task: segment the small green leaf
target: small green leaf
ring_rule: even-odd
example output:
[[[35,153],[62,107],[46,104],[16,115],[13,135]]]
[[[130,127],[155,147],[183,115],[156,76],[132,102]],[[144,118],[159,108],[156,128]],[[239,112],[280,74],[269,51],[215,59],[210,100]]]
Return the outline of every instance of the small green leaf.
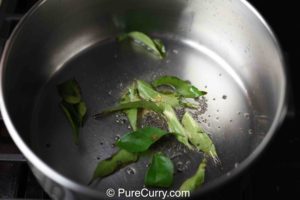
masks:
[[[157,39],[153,39],[153,41],[156,47],[159,51],[162,57],[165,57],[166,53],[166,50],[164,45],[161,40]]]
[[[79,135],[79,130],[80,126],[83,126],[86,116],[87,111],[86,104],[82,101],[81,97],[80,88],[78,83],[75,79],[71,79],[71,80],[66,81],[57,86],[58,92],[62,99],[60,106],[68,120],[71,125],[73,133],[73,139],[76,145],[77,143],[78,145]]]
[[[174,168],[172,161],[161,153],[156,153],[152,158],[151,164],[146,174],[145,179],[145,184],[146,186],[155,187],[169,187],[171,186],[173,182],[173,178]]]
[[[79,116],[83,116],[82,117],[86,115],[87,110],[86,105],[82,100],[77,106],[78,106],[78,113],[81,115]]]
[[[136,108],[142,108],[154,111],[154,112],[161,113],[164,111],[154,103],[150,101],[146,101],[142,100],[140,101],[132,102],[116,105],[116,106],[109,109],[103,111],[94,115],[95,118],[99,118],[103,116],[111,113],[114,112],[131,109]]]
[[[58,91],[60,95],[63,99],[66,102],[70,104],[76,104],[80,102],[81,100],[80,88],[78,82],[74,79],[70,80],[69,80],[62,83],[57,86],[58,90]]]
[[[137,129],[137,121],[138,109],[134,108],[133,109],[129,109],[124,111],[126,114],[131,127],[133,131],[136,131]]]
[[[204,183],[205,179],[205,171],[207,163],[207,160],[204,158],[200,164],[196,172],[193,176],[189,178],[185,181],[183,183],[180,187],[179,191],[193,191],[197,188],[199,187]]]
[[[173,76],[163,76],[153,81],[152,85],[155,87],[157,87],[163,85],[168,85],[175,88],[176,92],[180,95],[186,98],[196,98],[204,95],[208,93],[204,91],[201,91],[197,88],[191,84],[187,81],[182,80],[177,77]]]
[[[187,112],[186,112],[183,117],[182,119],[182,123],[184,127],[189,134],[189,140],[198,150],[203,152],[208,155],[212,157],[217,164],[219,161],[215,146],[212,141],[210,137],[208,135],[200,126],[200,124],[195,121],[191,115]]]
[[[121,149],[110,157],[111,158],[108,158],[99,162],[95,170],[91,181],[90,182],[90,183],[95,180],[95,179],[104,177],[109,175],[113,173],[123,167],[138,160],[138,154],[134,153],[131,153],[123,149]]]
[[[137,87],[140,97],[146,100],[152,101],[158,104],[159,105],[164,104],[168,104],[174,107],[176,107],[180,105],[180,102],[179,97],[173,94],[171,94],[169,95],[160,93],[154,90],[152,86],[144,81],[140,80],[137,80]]]
[[[77,144],[78,144],[79,136],[79,128],[81,123],[80,122],[80,117],[77,113],[77,111],[74,105],[66,103],[67,102],[62,101],[60,104],[60,106],[62,109],[67,119],[71,125],[72,129],[74,143]]]
[[[165,48],[161,41],[157,39],[153,40],[148,36],[145,34],[141,32],[134,31],[126,34],[122,34],[116,39],[120,42],[128,38],[130,38],[139,44],[140,44],[149,49],[156,55],[160,58],[162,59],[165,55]]]
[[[137,108],[133,108],[131,109],[123,111],[126,113],[126,114],[130,125],[132,129],[132,130],[136,131],[137,129],[137,120],[138,110]]]
[[[133,102],[141,100],[140,99],[137,93],[136,84],[134,83],[128,87],[127,92],[123,95],[121,103],[126,103]],[[138,110],[137,108],[133,108],[124,111],[126,114],[130,124],[133,130],[136,131],[137,129],[137,118]]]
[[[189,142],[189,137],[188,132],[185,131],[185,130],[179,121],[175,112],[173,108],[169,105],[166,105],[165,104],[163,113],[167,122],[169,130],[169,132],[174,133],[175,135],[177,140],[182,143],[190,149],[194,149],[193,148]]]
[[[146,151],[149,147],[163,136],[169,133],[166,132],[158,128],[152,127],[147,127],[138,130],[134,132],[128,133],[125,135],[116,143],[118,147],[119,147],[133,153]]]
[[[180,105],[181,105],[186,108],[194,109],[198,109],[199,108],[199,104],[198,106],[197,104],[182,100],[180,101]]]
[[[87,110],[85,102],[81,101],[79,102],[81,103],[76,104],[77,106],[77,111],[80,118],[80,126],[83,126],[84,121],[86,116]]]

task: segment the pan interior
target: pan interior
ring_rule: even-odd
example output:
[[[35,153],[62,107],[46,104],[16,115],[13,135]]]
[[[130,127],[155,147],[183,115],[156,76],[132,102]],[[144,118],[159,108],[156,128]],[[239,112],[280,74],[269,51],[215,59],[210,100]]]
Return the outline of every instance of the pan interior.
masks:
[[[256,114],[252,102],[251,97],[247,92],[243,81],[228,63],[215,53],[199,43],[192,41],[177,38],[161,37],[168,51],[166,59],[160,60],[140,47],[127,43],[119,44],[113,39],[100,42],[88,48],[69,59],[52,77],[43,88],[34,109],[31,130],[30,142],[33,149],[44,161],[57,171],[75,181],[84,184],[88,183],[98,162],[108,157],[118,149],[114,146],[115,138],[121,136],[128,131],[128,124],[115,123],[117,119],[115,113],[100,120],[93,119],[91,115],[116,104],[122,91],[135,79],[140,79],[150,81],[154,78],[163,75],[173,75],[190,81],[199,88],[208,92],[206,97],[207,111],[200,116],[202,126],[211,136],[216,146],[222,165],[216,166],[210,160],[207,170],[206,182],[209,182],[224,174],[229,173],[253,151],[263,138],[269,127],[269,122],[267,116]],[[87,105],[89,116],[84,126],[80,131],[80,141],[78,146],[73,145],[71,127],[59,107],[60,98],[55,87],[60,83],[71,78],[75,78],[81,86],[83,98]],[[202,153],[187,152],[170,137],[161,143],[163,151],[172,158],[176,170],[173,187],[177,189],[185,179],[193,174],[202,158]],[[143,178],[151,157],[143,157],[138,161],[99,181],[92,186],[98,188],[121,187],[130,189],[143,187]]]

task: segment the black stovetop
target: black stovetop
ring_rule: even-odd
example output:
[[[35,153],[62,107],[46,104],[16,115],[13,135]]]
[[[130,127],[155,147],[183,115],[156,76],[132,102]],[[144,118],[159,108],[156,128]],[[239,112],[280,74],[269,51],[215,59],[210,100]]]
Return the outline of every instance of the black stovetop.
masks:
[[[298,133],[296,124],[298,120],[299,106],[296,94],[296,84],[297,76],[296,69],[300,64],[300,59],[298,59],[300,52],[300,27],[296,20],[300,18],[300,14],[297,10],[297,1],[249,0],[262,14],[273,29],[277,36],[284,52],[288,67],[290,86],[290,90],[289,111],[288,116],[280,129],[267,149],[257,162],[246,172],[235,180],[209,195],[205,199],[232,199],[249,200],[266,198],[275,199],[296,199],[293,197],[300,197],[300,157],[298,153],[300,149],[300,133]],[[50,199],[39,185],[29,169],[24,159],[15,146],[9,136],[2,121],[0,121],[0,199]],[[2,4],[0,7],[0,56],[3,47],[13,28],[24,14],[37,0],[2,0]]]

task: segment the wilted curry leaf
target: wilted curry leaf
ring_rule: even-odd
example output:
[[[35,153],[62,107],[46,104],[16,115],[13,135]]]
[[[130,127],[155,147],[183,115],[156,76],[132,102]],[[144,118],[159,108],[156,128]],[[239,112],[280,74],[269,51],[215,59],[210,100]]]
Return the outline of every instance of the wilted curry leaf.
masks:
[[[137,87],[140,97],[146,100],[152,101],[156,103],[160,106],[162,105],[160,104],[166,104],[176,107],[180,105],[179,97],[173,94],[168,95],[157,92],[152,86],[144,81],[140,80],[137,80]]]
[[[140,99],[137,93],[136,84],[134,83],[128,87],[127,92],[123,95],[121,103],[126,103],[133,102],[141,100]],[[133,108],[124,111],[126,114],[130,124],[133,130],[136,131],[137,129],[137,118],[138,110],[137,108]]]
[[[157,39],[153,39],[153,41],[156,47],[159,51],[162,57],[165,57],[166,53],[166,50],[164,45],[161,40]]]
[[[208,135],[193,118],[187,111],[182,118],[182,123],[184,127],[189,134],[189,141],[199,150],[212,157],[217,164],[219,161],[217,153],[214,145],[212,141]]]
[[[80,115],[78,115],[76,108],[75,109],[74,105],[66,103],[67,102],[62,101],[60,104],[60,106],[62,109],[65,115],[71,126],[73,135],[73,140],[75,144],[78,144],[79,134],[79,127],[81,126],[80,119]]]
[[[152,40],[150,37],[145,34],[141,32],[134,31],[132,32],[126,33],[121,35],[117,38],[120,42],[128,38],[130,38],[134,40],[136,42],[140,44],[141,44],[152,52],[160,58],[162,59],[165,55],[166,51],[165,52],[165,48],[161,41],[157,39]]]
[[[80,88],[78,82],[74,79],[70,80],[69,80],[62,83],[57,86],[58,91],[60,95],[63,99],[66,102],[70,104],[76,104],[80,102],[81,100]]]
[[[146,174],[145,179],[145,184],[146,186],[155,187],[169,187],[171,186],[173,182],[173,178],[174,168],[172,161],[161,153],[156,153],[153,157],[149,168]]]
[[[103,111],[94,115],[95,118],[99,118],[103,116],[111,113],[114,112],[131,109],[136,108],[142,108],[146,109],[151,110],[158,113],[162,113],[163,110],[154,103],[150,101],[146,101],[142,100],[141,101],[137,101],[133,102],[125,103],[117,105],[116,106],[109,109]]]
[[[189,178],[180,186],[180,190],[183,191],[193,191],[198,187],[199,187],[204,183],[205,177],[205,171],[207,163],[206,159],[204,158],[200,164],[196,172],[193,176]]]
[[[189,137],[188,132],[185,131],[185,130],[179,121],[173,108],[169,105],[166,105],[165,104],[163,113],[166,119],[168,125],[169,131],[170,132],[175,134],[177,140],[185,145],[190,149],[194,149],[193,148],[189,142]]]
[[[82,101],[81,96],[80,89],[79,85],[75,79],[71,80],[65,81],[65,82],[57,86],[58,92],[62,99],[60,106],[62,109],[66,117],[71,125],[73,134],[73,139],[76,144],[78,144],[79,133],[79,129],[81,125],[82,127],[86,116],[87,111],[86,104]]]
[[[116,144],[117,144],[117,146],[130,152],[141,152],[146,151],[149,147],[163,136],[167,134],[169,134],[168,133],[161,129],[153,127],[147,127],[138,130],[134,132],[128,133],[121,138]]]
[[[194,109],[198,109],[199,107],[199,105],[197,104],[182,100],[180,101],[180,105],[181,105],[186,108]]]
[[[180,95],[186,98],[196,98],[204,95],[208,93],[204,91],[201,91],[190,83],[190,82],[182,80],[177,77],[173,76],[163,76],[157,79],[152,82],[153,86],[156,87],[163,85],[167,85],[172,87],[175,88],[176,92]]]
[[[91,181],[90,182],[90,183],[95,180],[95,179],[104,177],[109,175],[113,173],[123,167],[131,163],[136,162],[138,158],[138,154],[129,152],[123,149],[121,149],[110,157],[111,158],[108,158],[99,162],[95,170]]]
[[[76,103],[77,109],[77,110],[80,120],[79,119],[80,123],[80,126],[83,126],[84,121],[86,116],[87,110],[85,102],[81,101],[77,104]]]

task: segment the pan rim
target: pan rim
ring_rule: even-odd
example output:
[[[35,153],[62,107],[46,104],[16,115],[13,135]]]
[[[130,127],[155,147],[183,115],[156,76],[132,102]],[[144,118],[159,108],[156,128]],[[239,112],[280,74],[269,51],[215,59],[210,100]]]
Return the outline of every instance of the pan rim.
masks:
[[[47,177],[54,182],[71,191],[92,197],[100,198],[98,197],[106,198],[105,191],[100,192],[87,186],[74,181],[71,179],[64,176],[49,166],[40,158],[34,153],[21,137],[13,124],[7,109],[3,94],[4,91],[3,86],[3,81],[4,67],[10,51],[16,37],[28,18],[36,12],[47,0],[39,0],[23,17],[14,30],[7,41],[1,57],[0,66],[0,108],[4,122],[14,142],[21,151],[29,163],[43,173],[43,175]],[[258,11],[246,0],[239,0],[246,8],[250,10],[253,14],[264,26],[267,29],[268,33],[272,38],[281,61],[283,68],[284,75],[283,85],[280,90],[283,91],[279,99],[279,106],[269,131],[261,142],[255,149],[245,160],[240,163],[239,167],[231,171],[230,176],[224,175],[204,185],[202,188],[191,195],[194,196],[206,194],[213,189],[217,188],[234,179],[249,167],[262,153],[283,121],[286,114],[286,91],[287,87],[286,66],[281,47],[273,31],[266,21]]]

